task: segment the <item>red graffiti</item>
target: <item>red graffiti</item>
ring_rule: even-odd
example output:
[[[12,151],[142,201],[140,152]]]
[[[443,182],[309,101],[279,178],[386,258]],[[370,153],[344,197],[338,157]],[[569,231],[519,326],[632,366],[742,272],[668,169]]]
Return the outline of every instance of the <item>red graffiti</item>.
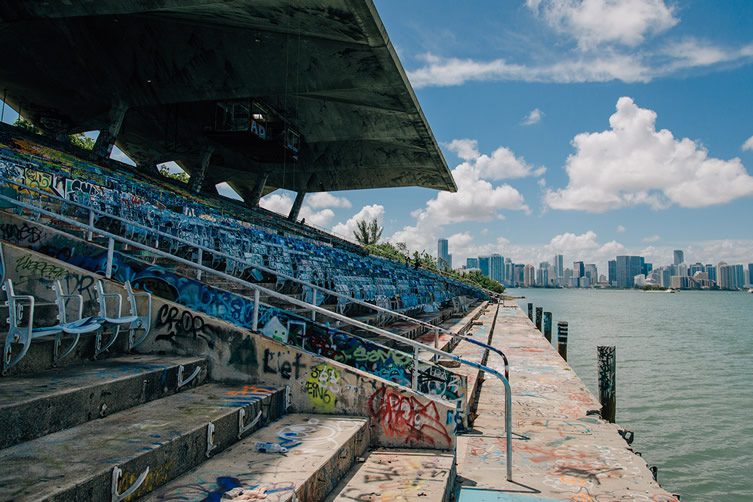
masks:
[[[387,436],[400,438],[404,438],[405,444],[427,443],[433,445],[451,447],[452,441],[443,423],[435,403],[428,401],[425,405],[413,397],[403,395],[391,388],[383,387],[370,396],[368,403],[370,416],[378,422]]]

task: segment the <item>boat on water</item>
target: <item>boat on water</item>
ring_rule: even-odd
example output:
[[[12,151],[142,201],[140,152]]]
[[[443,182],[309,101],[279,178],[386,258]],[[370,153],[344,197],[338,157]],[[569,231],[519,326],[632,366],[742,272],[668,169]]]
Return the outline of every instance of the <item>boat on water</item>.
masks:
[[[670,288],[668,288],[664,291],[667,293],[677,293],[678,291],[676,289]]]
[[[753,288],[749,288],[751,289],[748,289],[748,293],[749,293],[753,294]]]

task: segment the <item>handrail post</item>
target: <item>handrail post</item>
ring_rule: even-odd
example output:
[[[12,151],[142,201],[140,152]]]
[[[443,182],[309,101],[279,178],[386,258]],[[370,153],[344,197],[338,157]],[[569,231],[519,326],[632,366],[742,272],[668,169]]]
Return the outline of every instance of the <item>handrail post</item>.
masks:
[[[115,242],[113,237],[109,237],[108,240],[107,257],[105,275],[107,279],[112,279],[112,271],[114,255],[114,246]]]
[[[202,266],[203,262],[203,250],[201,247],[197,247],[198,253],[197,260],[197,264]],[[197,280],[201,280],[202,278],[203,273],[200,267],[197,270]]]
[[[254,301],[252,323],[252,331],[257,332],[258,330],[259,303],[260,299],[260,293],[259,289],[254,289]]]
[[[87,241],[91,241],[93,240],[94,218],[94,212],[92,208],[89,208],[88,221],[89,231],[88,229],[87,236]]]
[[[414,364],[412,378],[412,390],[416,391],[418,388],[419,364],[419,350],[418,346],[414,346],[414,352],[413,356],[414,360]]]
[[[313,288],[312,300],[312,304],[316,306],[317,296],[317,289]],[[314,321],[316,320],[316,311],[312,310],[311,315],[311,320]]]

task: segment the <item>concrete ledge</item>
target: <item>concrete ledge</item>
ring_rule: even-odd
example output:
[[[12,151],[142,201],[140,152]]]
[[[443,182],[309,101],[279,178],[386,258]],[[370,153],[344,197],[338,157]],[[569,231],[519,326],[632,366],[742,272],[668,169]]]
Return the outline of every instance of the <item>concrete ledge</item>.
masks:
[[[191,375],[197,366],[201,368],[199,375],[191,382],[191,386],[201,384],[207,375],[205,359],[198,357],[177,357],[135,355],[96,362],[83,366],[48,371],[29,376],[0,379],[0,448],[4,448],[109,415],[175,393],[177,385],[178,366],[183,365],[186,376]]]

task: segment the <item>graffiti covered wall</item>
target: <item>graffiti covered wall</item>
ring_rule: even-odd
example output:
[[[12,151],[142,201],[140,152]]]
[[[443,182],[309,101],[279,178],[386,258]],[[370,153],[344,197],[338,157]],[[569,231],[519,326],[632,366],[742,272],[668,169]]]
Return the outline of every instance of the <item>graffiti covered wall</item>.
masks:
[[[153,297],[151,335],[138,351],[206,355],[209,361],[210,377],[215,380],[245,383],[249,392],[253,392],[257,384],[290,387],[290,411],[345,414],[355,414],[372,418],[373,440],[380,446],[407,446],[447,449],[453,446],[458,419],[454,404],[419,394],[381,378],[266,337],[168,300]],[[3,249],[6,277],[21,285],[18,290],[46,301],[54,300],[49,285],[54,280],[61,280],[70,290],[80,292],[87,303],[85,316],[96,313],[96,295],[94,285],[98,276],[88,271],[16,246],[4,244]],[[118,284],[108,281],[107,290],[125,295],[124,289]]]

